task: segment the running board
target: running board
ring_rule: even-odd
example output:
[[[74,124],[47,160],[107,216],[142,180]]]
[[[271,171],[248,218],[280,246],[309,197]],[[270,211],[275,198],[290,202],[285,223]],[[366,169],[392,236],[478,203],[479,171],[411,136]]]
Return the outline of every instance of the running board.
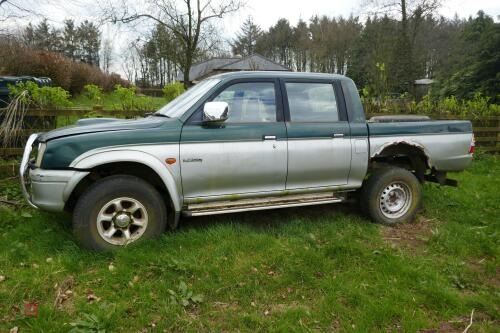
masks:
[[[186,216],[200,216],[251,211],[273,209],[324,204],[337,203],[341,202],[345,200],[345,198],[341,196],[337,196],[333,193],[315,193],[313,194],[289,195],[285,196],[256,198],[250,199],[242,199],[230,201],[221,201],[193,204],[189,204],[185,209],[183,213]]]

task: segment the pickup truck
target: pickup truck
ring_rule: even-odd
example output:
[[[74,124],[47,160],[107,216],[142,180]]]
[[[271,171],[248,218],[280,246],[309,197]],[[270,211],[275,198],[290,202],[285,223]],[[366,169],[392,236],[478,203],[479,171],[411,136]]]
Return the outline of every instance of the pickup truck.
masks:
[[[475,144],[470,121],[432,121],[418,117],[379,117],[366,122],[361,101],[354,82],[346,76],[314,73],[272,72],[233,72],[210,77],[200,82],[156,112],[134,121],[105,118],[82,119],[72,126],[30,136],[25,148],[20,171],[23,192],[30,205],[49,211],[71,211],[75,238],[82,247],[95,250],[113,249],[141,239],[157,236],[167,228],[176,228],[181,215],[194,216],[335,203],[357,198],[363,211],[375,222],[392,225],[413,220],[421,205],[421,184],[425,181],[434,181],[444,185],[456,185],[455,181],[447,179],[446,172],[464,170],[471,162]]]

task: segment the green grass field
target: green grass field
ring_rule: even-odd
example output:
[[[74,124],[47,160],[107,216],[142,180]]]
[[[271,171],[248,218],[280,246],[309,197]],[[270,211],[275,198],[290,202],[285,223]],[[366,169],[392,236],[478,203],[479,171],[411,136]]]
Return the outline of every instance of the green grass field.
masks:
[[[496,157],[480,155],[468,171],[451,176],[460,181],[460,188],[440,187],[434,184],[424,185],[425,208],[415,224],[391,228],[373,224],[359,214],[355,205],[334,205],[187,219],[183,220],[179,230],[167,233],[159,239],[140,243],[113,253],[92,253],[81,250],[74,244],[68,215],[43,213],[23,207],[15,209],[4,205],[0,212],[0,332],[7,332],[14,327],[19,327],[19,332],[65,332],[78,327],[78,332],[145,332],[234,332],[385,331],[398,332],[461,332],[468,326],[474,310],[470,332],[499,332],[500,322],[500,270],[499,266],[500,196],[500,163]],[[19,200],[19,190],[12,180],[0,181],[1,196]],[[38,303],[38,317],[25,316],[24,303]]]

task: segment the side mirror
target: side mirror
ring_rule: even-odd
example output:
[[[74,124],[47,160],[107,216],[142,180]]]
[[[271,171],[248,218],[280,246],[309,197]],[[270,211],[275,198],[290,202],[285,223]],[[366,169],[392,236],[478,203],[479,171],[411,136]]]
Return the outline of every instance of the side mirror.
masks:
[[[228,103],[224,102],[208,102],[204,104],[203,113],[203,123],[221,123],[227,120],[228,118],[229,107]]]

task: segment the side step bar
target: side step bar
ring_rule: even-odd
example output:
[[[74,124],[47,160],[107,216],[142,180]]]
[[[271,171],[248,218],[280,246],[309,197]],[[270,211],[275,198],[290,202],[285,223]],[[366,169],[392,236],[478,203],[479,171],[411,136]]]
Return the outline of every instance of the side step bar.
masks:
[[[315,193],[313,194],[306,194],[268,197],[249,199],[242,199],[230,201],[221,201],[193,204],[189,204],[185,209],[183,213],[186,216],[199,216],[241,212],[272,209],[303,206],[325,204],[344,202],[345,198],[341,196],[337,196],[333,193]]]

